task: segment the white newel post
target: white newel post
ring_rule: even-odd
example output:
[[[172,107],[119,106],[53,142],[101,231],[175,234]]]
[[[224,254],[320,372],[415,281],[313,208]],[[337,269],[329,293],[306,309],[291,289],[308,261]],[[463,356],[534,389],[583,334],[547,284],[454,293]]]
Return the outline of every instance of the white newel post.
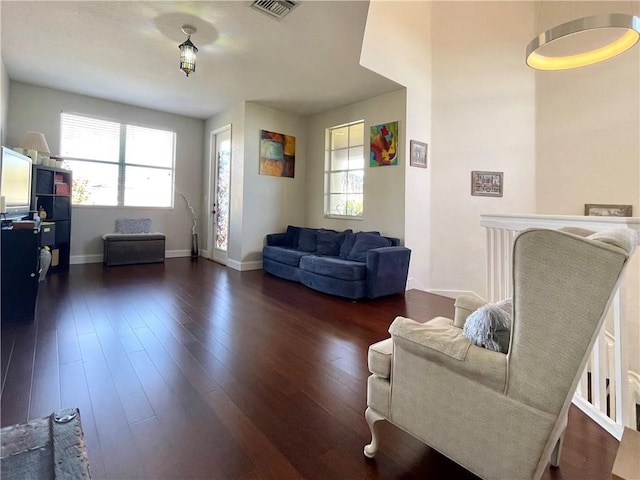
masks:
[[[616,293],[609,313],[612,317],[612,322],[606,322],[593,348],[589,361],[573,398],[573,403],[620,441],[625,426],[635,426],[635,403],[630,395],[629,382],[627,322],[640,322],[639,318],[627,319],[627,301],[639,301],[635,295],[627,296],[625,279],[623,279]],[[494,302],[512,295],[511,257],[514,239],[520,231],[529,228],[541,228],[558,229],[564,227],[574,227],[597,231],[618,227],[630,228],[638,232],[640,242],[640,217],[596,217],[576,216],[495,214],[497,215],[481,215],[481,226],[486,229],[487,276],[487,299]],[[612,323],[613,331],[607,331],[606,326]]]

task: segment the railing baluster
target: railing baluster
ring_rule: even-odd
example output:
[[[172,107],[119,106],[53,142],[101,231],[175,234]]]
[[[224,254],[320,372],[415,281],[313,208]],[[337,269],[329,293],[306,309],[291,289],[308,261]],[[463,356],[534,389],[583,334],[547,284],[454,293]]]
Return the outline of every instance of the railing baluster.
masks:
[[[627,354],[625,348],[625,320],[623,316],[625,304],[624,281],[616,293],[612,304],[613,318],[613,336],[603,328],[597,339],[577,388],[573,402],[610,433],[620,439],[624,426],[631,426],[635,421],[635,412],[629,395]],[[512,296],[512,248],[516,237],[522,229],[534,227],[557,229],[566,226],[573,226],[595,230],[601,230],[614,227],[624,227],[636,230],[640,236],[640,219],[635,218],[532,215],[482,215],[481,225],[486,228],[487,288],[487,299],[493,302]]]
[[[606,346],[603,333],[599,333],[591,355],[592,361],[592,368],[591,372],[592,384],[592,403],[595,408],[606,415],[606,375],[602,375],[605,371],[607,363],[605,358],[606,350]]]

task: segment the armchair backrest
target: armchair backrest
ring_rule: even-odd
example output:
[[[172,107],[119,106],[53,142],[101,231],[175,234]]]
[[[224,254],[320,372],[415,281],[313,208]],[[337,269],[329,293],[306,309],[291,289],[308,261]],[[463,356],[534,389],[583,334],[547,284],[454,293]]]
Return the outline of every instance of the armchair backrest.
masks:
[[[574,392],[616,290],[618,283],[636,244],[635,232],[629,229],[615,229],[585,238],[560,231],[533,229],[523,232],[515,239],[513,253],[513,302],[514,310],[506,395],[551,414],[559,414]]]

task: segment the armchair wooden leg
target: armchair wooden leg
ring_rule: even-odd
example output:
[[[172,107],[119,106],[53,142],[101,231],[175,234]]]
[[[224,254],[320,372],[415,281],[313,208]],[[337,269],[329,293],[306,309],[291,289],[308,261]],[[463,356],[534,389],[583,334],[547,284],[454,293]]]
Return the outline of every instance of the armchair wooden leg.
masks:
[[[373,458],[377,452],[378,448],[378,440],[375,429],[375,423],[381,420],[385,420],[385,417],[368,407],[365,412],[365,418],[369,426],[371,432],[372,438],[372,442],[364,447],[364,455],[369,458]]]
[[[556,468],[559,467],[561,454],[565,432],[563,432],[558,440],[554,449],[551,455],[550,464],[551,466]]]

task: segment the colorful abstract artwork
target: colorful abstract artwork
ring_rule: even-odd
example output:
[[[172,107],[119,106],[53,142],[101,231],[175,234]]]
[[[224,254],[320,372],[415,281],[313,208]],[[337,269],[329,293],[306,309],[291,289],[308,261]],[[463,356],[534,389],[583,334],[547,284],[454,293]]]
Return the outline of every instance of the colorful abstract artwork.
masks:
[[[264,175],[293,178],[295,173],[295,137],[279,133],[262,130],[260,132],[260,147],[259,170],[260,175]]]
[[[370,129],[370,167],[386,166],[393,165],[398,165],[398,121],[369,127]]]

